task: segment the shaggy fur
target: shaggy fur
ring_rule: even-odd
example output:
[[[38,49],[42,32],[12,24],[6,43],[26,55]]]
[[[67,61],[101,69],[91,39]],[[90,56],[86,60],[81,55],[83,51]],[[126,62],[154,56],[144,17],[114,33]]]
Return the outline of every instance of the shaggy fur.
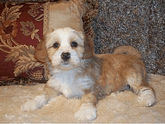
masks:
[[[50,99],[55,97],[61,94],[68,98],[80,98],[82,103],[80,109],[75,114],[76,118],[81,121],[91,121],[97,117],[96,108],[95,106],[99,100],[112,93],[118,91],[122,90],[128,84],[139,97],[139,102],[145,106],[152,106],[156,103],[154,90],[146,83],[146,75],[145,66],[141,60],[139,55],[134,48],[122,51],[120,47],[120,49],[116,50],[115,54],[111,54],[93,55],[93,44],[80,32],[74,30],[70,28],[62,28],[54,31],[46,36],[45,41],[38,45],[36,52],[36,58],[43,62],[47,62],[49,69],[49,79],[46,85],[42,94],[27,102],[22,106],[22,111],[29,111],[38,109],[45,105]],[[131,54],[133,50],[135,54]]]

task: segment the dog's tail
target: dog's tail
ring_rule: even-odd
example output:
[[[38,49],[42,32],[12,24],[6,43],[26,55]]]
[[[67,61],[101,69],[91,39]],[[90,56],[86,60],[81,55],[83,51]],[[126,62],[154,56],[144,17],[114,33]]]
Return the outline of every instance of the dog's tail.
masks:
[[[129,54],[137,57],[141,59],[142,58],[138,50],[131,46],[122,46],[118,47],[116,50],[115,48],[114,54]]]

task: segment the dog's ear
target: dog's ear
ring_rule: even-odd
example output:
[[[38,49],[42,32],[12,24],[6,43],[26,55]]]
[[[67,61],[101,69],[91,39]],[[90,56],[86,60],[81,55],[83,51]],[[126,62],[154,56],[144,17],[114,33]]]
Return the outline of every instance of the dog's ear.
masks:
[[[41,40],[40,44],[39,42],[35,50],[35,55],[34,55],[37,60],[41,62],[46,62],[48,58],[48,56],[45,44],[47,43],[43,40],[42,42]]]
[[[94,44],[92,39],[87,37],[85,37],[84,46],[85,52],[84,50],[83,59],[88,59],[93,57],[94,51]]]

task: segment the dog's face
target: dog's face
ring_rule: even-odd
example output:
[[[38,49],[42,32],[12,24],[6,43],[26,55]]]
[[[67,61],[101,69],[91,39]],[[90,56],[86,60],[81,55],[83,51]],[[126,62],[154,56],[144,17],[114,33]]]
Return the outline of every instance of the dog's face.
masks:
[[[51,60],[51,63],[53,67],[58,68],[63,70],[64,69],[68,69],[79,66],[80,64],[80,60],[83,56],[84,50],[84,36],[80,33],[70,28],[61,28],[63,29],[58,29],[47,35],[46,40],[46,47],[49,59]]]
[[[76,67],[80,65],[81,63],[81,59],[84,59],[92,57],[93,53],[93,50],[90,43],[87,41],[83,34],[72,29],[68,27],[69,28],[64,28],[58,29],[46,35],[45,40],[37,46],[36,51],[36,58],[37,58],[41,61],[44,61],[38,58],[41,58],[42,56],[42,59],[47,57],[48,55],[48,58],[50,61],[52,67],[57,68],[61,70],[68,70]],[[45,55],[45,57],[44,57],[41,55]],[[45,53],[47,54],[44,54]]]

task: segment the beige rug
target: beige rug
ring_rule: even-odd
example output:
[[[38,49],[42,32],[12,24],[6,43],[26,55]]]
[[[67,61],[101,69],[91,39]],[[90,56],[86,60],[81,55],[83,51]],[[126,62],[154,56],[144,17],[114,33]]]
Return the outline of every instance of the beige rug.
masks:
[[[20,122],[24,123],[49,122],[79,122],[74,118],[74,114],[77,110],[80,104],[80,101],[76,99],[65,99],[62,95],[53,100],[48,104],[41,109],[31,112],[24,112],[20,110],[21,105],[29,99],[35,97],[38,93],[42,91],[44,84],[40,85],[30,86],[8,86],[0,87],[0,122],[3,123]],[[105,122],[109,123],[120,122],[129,122],[133,123],[137,122],[139,123],[141,122],[146,123],[150,122],[154,123],[163,122],[165,123],[165,76],[153,75],[148,75],[148,80],[153,88],[155,89],[157,98],[157,103],[155,106],[147,108],[140,105],[137,101],[138,96],[129,91],[122,92],[118,93],[114,93],[102,100],[97,104],[97,119],[91,122]]]

